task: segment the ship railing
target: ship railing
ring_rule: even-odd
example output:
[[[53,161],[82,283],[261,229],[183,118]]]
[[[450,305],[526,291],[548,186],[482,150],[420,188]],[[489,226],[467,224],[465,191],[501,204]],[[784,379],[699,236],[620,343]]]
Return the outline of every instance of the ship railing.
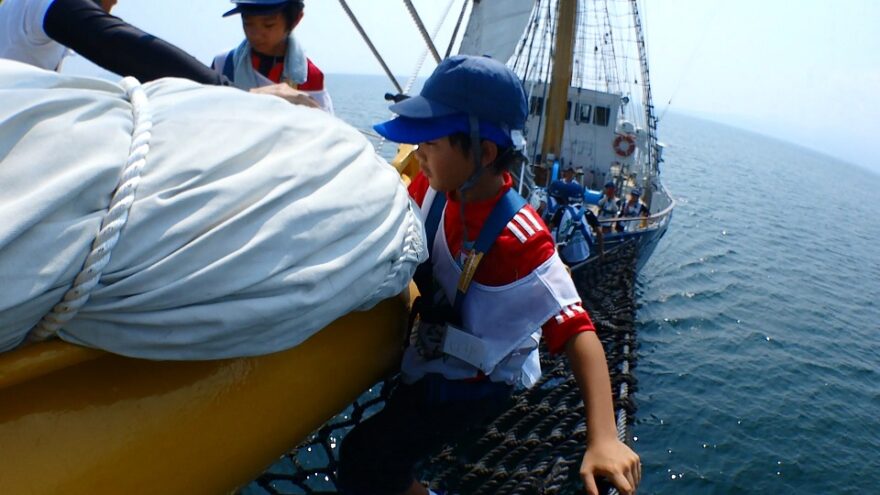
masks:
[[[643,222],[643,224],[636,227],[636,230],[644,230],[662,225],[668,221],[676,204],[674,199],[667,195],[669,203],[664,209],[659,212],[646,216],[624,217],[617,217],[613,218],[599,219],[599,223],[603,225],[609,225],[620,223],[627,224],[633,222]]]

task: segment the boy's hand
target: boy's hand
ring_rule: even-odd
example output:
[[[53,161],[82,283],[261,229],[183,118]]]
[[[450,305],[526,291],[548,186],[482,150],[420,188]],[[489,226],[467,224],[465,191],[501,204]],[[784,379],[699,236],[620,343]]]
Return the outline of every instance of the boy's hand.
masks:
[[[591,443],[584,455],[580,470],[580,475],[588,494],[593,495],[600,495],[594,477],[599,474],[611,481],[623,495],[634,495],[641,479],[641,467],[639,456],[627,446],[615,438],[604,441],[596,440]]]
[[[283,83],[271,85],[250,89],[250,92],[257,94],[267,94],[279,97],[293,104],[316,108],[320,108],[320,105],[310,96],[305,92],[295,89]]]

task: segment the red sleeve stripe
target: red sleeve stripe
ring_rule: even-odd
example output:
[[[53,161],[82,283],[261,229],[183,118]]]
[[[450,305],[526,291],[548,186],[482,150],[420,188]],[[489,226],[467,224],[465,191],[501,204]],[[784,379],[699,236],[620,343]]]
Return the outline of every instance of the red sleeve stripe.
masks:
[[[579,303],[570,305],[562,310],[560,314],[555,317],[555,319],[558,324],[562,324],[567,320],[575,317],[578,313],[586,314],[586,312]]]

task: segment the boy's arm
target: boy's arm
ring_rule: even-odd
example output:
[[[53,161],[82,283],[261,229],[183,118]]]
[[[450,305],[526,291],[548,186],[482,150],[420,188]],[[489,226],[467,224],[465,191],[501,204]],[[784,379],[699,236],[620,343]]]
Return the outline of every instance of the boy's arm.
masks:
[[[629,495],[634,494],[641,477],[641,467],[639,456],[623,443],[618,440],[613,408],[610,380],[603,348],[595,332],[590,331],[578,333],[569,338],[565,349],[573,372],[581,391],[586,411],[588,442],[580,469],[580,475],[589,494],[598,495],[598,490],[594,477],[599,474],[610,480],[622,494]]]

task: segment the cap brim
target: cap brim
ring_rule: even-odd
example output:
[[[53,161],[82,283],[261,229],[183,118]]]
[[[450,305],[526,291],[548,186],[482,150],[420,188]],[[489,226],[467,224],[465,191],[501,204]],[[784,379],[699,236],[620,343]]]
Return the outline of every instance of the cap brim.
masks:
[[[433,119],[427,119],[411,118],[403,116],[399,116],[391,120],[375,125],[374,129],[385,138],[395,142],[407,144],[418,144],[438,139],[463,130],[456,125],[452,125],[448,122],[440,121]]]
[[[381,135],[388,139],[399,143],[416,144],[430,141],[461,132],[470,133],[470,123],[467,115],[460,113],[450,115],[428,118],[413,118],[405,116],[399,116],[386,122],[375,125],[374,129]],[[492,141],[502,146],[511,146],[511,138],[503,130],[492,124],[480,121],[478,130],[481,138]]]
[[[286,2],[275,4],[265,5],[239,4],[228,12],[224,13],[222,17],[228,17],[236,14],[251,15],[269,15],[283,10],[287,4]]]
[[[389,109],[397,115],[418,119],[425,119],[444,116],[461,113],[461,111],[448,106],[426,98],[419,95],[407,99],[390,106]]]

